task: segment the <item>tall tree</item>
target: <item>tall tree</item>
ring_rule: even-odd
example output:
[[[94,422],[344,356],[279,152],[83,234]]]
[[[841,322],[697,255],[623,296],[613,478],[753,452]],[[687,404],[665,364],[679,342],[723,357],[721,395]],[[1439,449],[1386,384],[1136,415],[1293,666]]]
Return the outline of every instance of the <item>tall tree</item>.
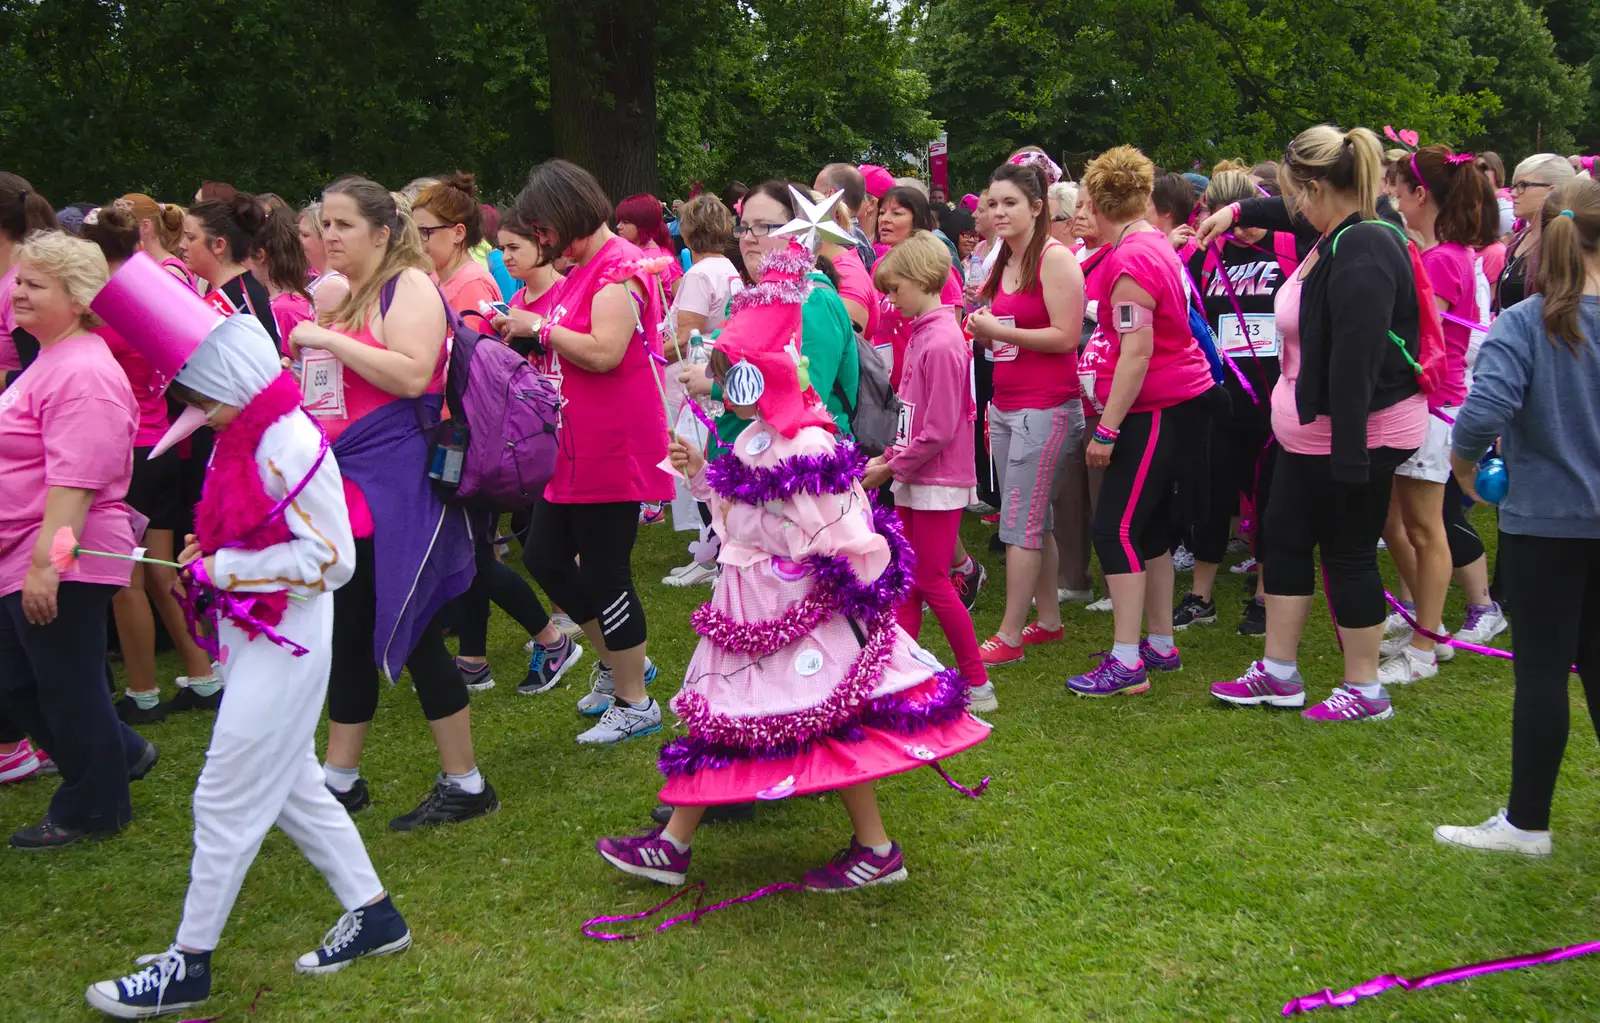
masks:
[[[1527,155],[1538,151],[1570,152],[1574,144],[1574,131],[1583,123],[1590,86],[1588,66],[1574,68],[1560,59],[1556,44],[1541,12],[1524,0],[1452,0],[1451,21],[1453,33],[1469,43],[1473,56],[1465,76],[1463,90],[1491,92],[1499,99],[1499,110],[1486,112],[1481,131],[1464,140],[1475,148],[1494,148],[1509,154]]]
[[[545,0],[544,11],[545,32],[551,57],[550,74],[554,147],[558,154],[592,170],[609,196],[617,198],[635,193],[657,191],[656,80],[657,45],[656,34],[661,5],[657,0]]]

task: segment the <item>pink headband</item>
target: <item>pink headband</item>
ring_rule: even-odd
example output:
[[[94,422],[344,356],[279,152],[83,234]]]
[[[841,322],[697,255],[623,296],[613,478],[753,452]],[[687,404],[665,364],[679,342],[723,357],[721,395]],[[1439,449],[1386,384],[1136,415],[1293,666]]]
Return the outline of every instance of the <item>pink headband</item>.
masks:
[[[1063,175],[1060,167],[1047,155],[1041,152],[1029,150],[1017,154],[1010,159],[1009,163],[1020,166],[1036,166],[1042,169],[1049,184],[1054,184],[1060,181]]]
[[[1412,153],[1409,158],[1410,166],[1419,185],[1426,190],[1428,186],[1418,166],[1415,153]]]

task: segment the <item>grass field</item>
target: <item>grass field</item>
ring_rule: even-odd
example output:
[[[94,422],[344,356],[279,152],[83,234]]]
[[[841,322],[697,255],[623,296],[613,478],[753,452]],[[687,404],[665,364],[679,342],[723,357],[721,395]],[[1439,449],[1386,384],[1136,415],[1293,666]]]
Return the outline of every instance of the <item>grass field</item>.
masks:
[[[517,696],[523,638],[497,615],[490,653],[501,685],[473,698],[478,761],[504,803],[499,815],[431,833],[392,834],[386,820],[411,808],[432,782],[437,759],[408,685],[386,691],[364,765],[377,804],[357,820],[376,864],[416,936],[412,951],[324,978],[295,976],[292,960],[315,945],[340,912],[321,879],[279,832],[268,836],[214,960],[218,981],[205,1015],[240,1021],[262,987],[251,1021],[642,1020],[1267,1020],[1291,997],[1389,972],[1407,974],[1600,937],[1600,758],[1579,695],[1574,700],[1573,740],[1555,800],[1556,856],[1544,863],[1437,847],[1433,824],[1478,822],[1503,804],[1509,767],[1510,671],[1506,663],[1463,654],[1436,679],[1398,692],[1391,722],[1313,727],[1293,713],[1224,709],[1206,693],[1209,681],[1236,676],[1259,651],[1260,641],[1236,637],[1240,576],[1221,575],[1222,623],[1183,634],[1184,672],[1157,678],[1150,694],[1108,702],[1073,699],[1061,682],[1110,644],[1111,617],[1069,609],[1066,641],[996,675],[1001,702],[992,739],[947,765],[959,781],[994,778],[981,802],[957,796],[929,769],[891,779],[879,788],[886,821],[906,853],[910,883],[832,899],[788,893],[635,943],[595,943],[578,932],[587,917],[643,910],[669,893],[612,871],[591,850],[595,838],[641,828],[654,801],[657,736],[613,749],[578,749],[575,703],[588,672],[543,697]],[[169,944],[177,925],[192,847],[189,801],[211,720],[195,713],[146,730],[163,751],[160,767],[134,790],[135,823],[120,839],[46,854],[1,854],[0,1021],[90,1021],[81,990]],[[848,841],[848,823],[836,798],[809,798],[762,806],[756,822],[703,828],[692,872],[717,900],[798,875]],[[1600,1018],[1600,962],[1579,960],[1316,1013],[1334,1020],[1579,1020]],[[650,527],[635,554],[663,676],[653,694],[668,696],[693,647],[686,616],[707,591],[671,591],[654,582],[681,560],[685,536]],[[1340,659],[1320,606],[1301,657],[1314,700],[1339,679]],[[0,825],[8,830],[39,818],[53,784],[46,779],[0,790]],[[997,625],[1003,596],[997,579],[979,601],[980,636]],[[949,655],[930,615],[926,643]],[[988,537],[974,523],[967,538],[980,551]],[[1460,623],[1459,596],[1446,621]]]

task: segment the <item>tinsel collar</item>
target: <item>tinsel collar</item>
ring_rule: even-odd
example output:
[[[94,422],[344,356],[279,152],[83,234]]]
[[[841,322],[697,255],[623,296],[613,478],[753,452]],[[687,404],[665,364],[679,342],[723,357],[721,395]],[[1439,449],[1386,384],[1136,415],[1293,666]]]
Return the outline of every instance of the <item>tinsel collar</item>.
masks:
[[[802,493],[814,496],[846,492],[864,475],[867,457],[853,442],[841,440],[832,452],[813,455],[796,455],[785,458],[770,468],[749,466],[730,451],[707,464],[706,480],[713,490],[727,502],[758,506],[768,501],[784,501]]]

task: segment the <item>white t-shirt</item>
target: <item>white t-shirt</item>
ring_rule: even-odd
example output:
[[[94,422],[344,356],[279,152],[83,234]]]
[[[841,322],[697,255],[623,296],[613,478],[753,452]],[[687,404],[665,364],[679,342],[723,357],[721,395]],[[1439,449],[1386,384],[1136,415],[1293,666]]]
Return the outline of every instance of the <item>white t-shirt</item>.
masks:
[[[743,289],[743,281],[733,263],[724,256],[716,255],[693,264],[678,282],[676,295],[669,311],[671,338],[677,337],[677,314],[680,310],[700,314],[706,318],[706,325],[702,332],[708,336],[723,325],[729,298]]]

